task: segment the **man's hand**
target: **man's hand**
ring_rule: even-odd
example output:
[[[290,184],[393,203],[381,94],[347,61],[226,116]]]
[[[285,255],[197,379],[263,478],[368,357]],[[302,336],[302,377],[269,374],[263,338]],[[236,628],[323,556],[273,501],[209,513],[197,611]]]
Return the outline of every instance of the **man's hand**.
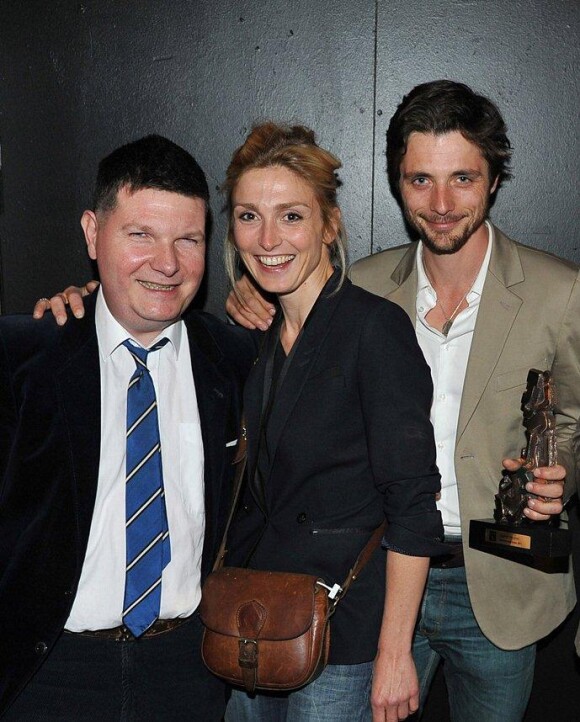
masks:
[[[526,490],[542,498],[529,499],[528,504],[523,513],[529,519],[535,521],[546,521],[553,515],[559,515],[563,510],[563,495],[566,472],[563,466],[558,464],[548,467],[539,467],[533,470],[534,480],[526,484]],[[509,471],[517,471],[522,465],[522,459],[503,459],[503,465]]]
[[[231,291],[226,301],[226,311],[231,318],[239,324],[249,329],[259,329],[265,332],[269,327],[276,312],[275,306],[267,301],[246,274],[237,281],[235,290]]]
[[[82,287],[70,286],[62,292],[56,294],[50,298],[42,298],[38,300],[34,307],[33,316],[36,320],[43,317],[44,313],[50,309],[58,324],[63,326],[67,320],[66,305],[70,305],[71,311],[76,318],[82,318],[84,315],[84,304],[82,298],[90,294],[98,287],[99,283],[95,280],[91,280]]]
[[[401,657],[392,656],[380,651],[374,663],[371,702],[373,717],[373,722],[397,722],[406,718],[417,710],[419,706],[419,686],[415,666],[410,652]]]

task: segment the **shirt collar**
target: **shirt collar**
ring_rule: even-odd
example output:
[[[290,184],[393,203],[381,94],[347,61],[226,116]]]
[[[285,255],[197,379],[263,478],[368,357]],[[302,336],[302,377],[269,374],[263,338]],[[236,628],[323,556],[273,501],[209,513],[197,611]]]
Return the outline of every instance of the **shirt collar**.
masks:
[[[116,350],[125,340],[129,339],[137,345],[142,346],[116,319],[110,311],[107,305],[101,288],[98,287],[95,314],[95,321],[100,357],[102,361],[107,361]],[[177,321],[165,328],[154,340],[149,347],[153,346],[160,338],[168,338],[169,342],[166,347],[173,349],[173,353],[177,356],[179,352],[182,336],[183,321]]]
[[[472,286],[471,292],[468,295],[467,300],[470,304],[470,298],[472,293],[481,296],[489,266],[494,239],[494,232],[492,224],[486,219],[485,224],[488,230],[488,245],[484,258],[477,276]]]

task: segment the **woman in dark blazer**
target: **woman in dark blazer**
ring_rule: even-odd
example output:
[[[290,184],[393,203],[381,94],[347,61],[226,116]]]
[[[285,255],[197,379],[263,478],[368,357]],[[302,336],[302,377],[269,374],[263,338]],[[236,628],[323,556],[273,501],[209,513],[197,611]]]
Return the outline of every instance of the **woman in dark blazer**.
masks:
[[[385,540],[337,608],[331,622],[330,664],[319,678],[302,689],[286,695],[258,694],[254,697],[234,690],[227,712],[227,722],[401,720],[418,707],[418,685],[410,650],[414,625],[431,555],[441,554],[442,525],[434,501],[440,485],[429,413],[432,391],[430,376],[408,317],[395,305],[352,285],[344,276],[344,235],[336,197],[338,160],[315,143],[314,133],[300,126],[289,128],[267,123],[255,127],[231,160],[225,185],[230,215],[225,261],[233,281],[237,254],[259,287],[277,296],[282,313],[266,335],[262,350],[247,382],[244,401],[248,434],[248,485],[229,535],[227,564],[320,575],[328,584],[341,583],[371,534],[387,518]]]

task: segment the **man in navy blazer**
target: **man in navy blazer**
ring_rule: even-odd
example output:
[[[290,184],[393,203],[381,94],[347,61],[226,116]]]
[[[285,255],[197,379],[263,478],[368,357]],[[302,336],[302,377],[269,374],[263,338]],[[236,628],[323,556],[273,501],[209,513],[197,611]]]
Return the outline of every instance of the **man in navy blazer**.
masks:
[[[248,335],[203,313],[186,312],[203,278],[208,188],[203,171],[188,153],[163,137],[149,136],[116,150],[99,165],[94,207],[81,220],[90,257],[98,263],[102,287],[87,304],[85,316],[61,326],[48,317],[39,322],[26,315],[0,318],[0,714],[7,720],[220,720],[225,706],[225,687],[205,670],[199,652],[201,625],[197,612],[201,586],[217,551],[227,510],[240,409],[240,387],[255,351]],[[137,638],[123,623],[125,572],[125,417],[128,383],[136,367],[126,343],[152,350],[148,362],[157,400],[165,503],[172,557],[162,573],[158,618]],[[155,344],[161,337],[170,340],[158,351]]]

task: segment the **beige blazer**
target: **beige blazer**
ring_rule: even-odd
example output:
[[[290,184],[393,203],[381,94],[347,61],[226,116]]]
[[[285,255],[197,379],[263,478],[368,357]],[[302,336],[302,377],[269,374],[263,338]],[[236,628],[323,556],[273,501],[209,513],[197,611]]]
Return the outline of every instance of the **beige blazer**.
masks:
[[[579,438],[580,396],[580,284],[578,267],[545,252],[515,243],[495,228],[495,240],[477,318],[467,369],[458,423],[455,459],[463,540],[469,539],[469,520],[491,517],[504,457],[516,457],[526,442],[520,406],[529,368],[551,369],[558,391],[557,423],[559,460],[567,469],[567,495],[575,491],[576,469],[572,448]],[[575,605],[575,595],[571,564],[567,573],[548,573],[469,548],[465,543],[465,559],[468,588],[475,616],[484,634],[496,645],[504,649],[517,649],[539,640],[561,623]],[[416,247],[416,243],[385,250],[355,263],[350,272],[353,282],[400,305],[415,323],[417,290]]]

